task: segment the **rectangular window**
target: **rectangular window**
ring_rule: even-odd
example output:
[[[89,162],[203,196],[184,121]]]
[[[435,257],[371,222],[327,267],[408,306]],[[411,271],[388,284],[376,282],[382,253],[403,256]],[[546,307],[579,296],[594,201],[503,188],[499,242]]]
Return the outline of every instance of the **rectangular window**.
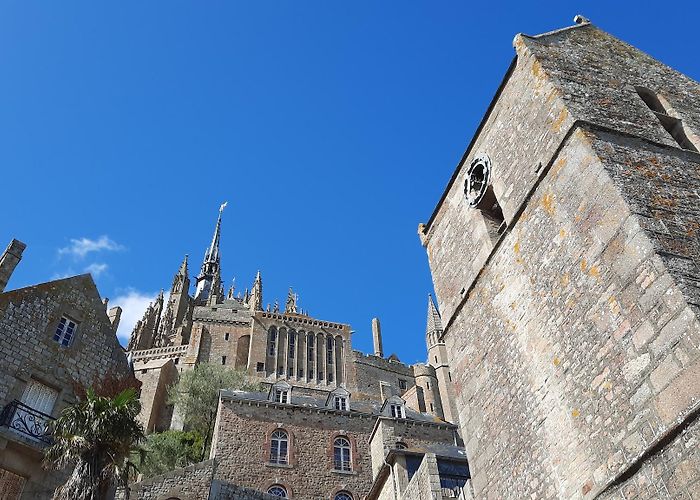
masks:
[[[264,371],[265,369],[264,363],[260,362],[258,362],[256,367],[256,371]]]
[[[228,333],[229,332],[225,333],[225,340],[228,341],[229,339],[230,334]]]
[[[323,373],[324,372],[320,371],[318,373],[318,380],[322,380],[323,378]]]
[[[400,390],[406,390],[407,386],[407,384],[406,380],[402,379],[399,379],[398,382],[399,382],[399,386]]]
[[[177,365],[179,364],[179,358],[175,358],[174,360],[174,364]]]
[[[288,370],[288,376],[294,376],[294,369],[293,367],[289,367]]]
[[[288,403],[288,391],[279,389],[275,389],[275,402],[280,403]]]
[[[296,337],[294,333],[290,332],[288,343],[288,358],[290,359],[294,359],[295,355]]]
[[[224,365],[226,364],[226,358],[227,358],[226,356],[222,356],[221,359],[221,364]]]
[[[328,339],[327,337],[327,364],[333,364],[334,360],[333,345],[333,340],[330,336]]]
[[[284,375],[284,370],[283,366],[279,366],[278,369],[278,375]]]
[[[430,384],[429,380],[426,384],[427,391],[428,390],[430,390]]]
[[[434,412],[434,404],[432,403],[430,403],[430,411],[433,412]]]
[[[298,378],[303,378],[304,374],[304,373],[303,369],[299,369],[298,372]]]
[[[53,340],[63,346],[67,347],[71,345],[77,326],[77,323],[64,316],[60,320],[54,335]]]
[[[393,404],[390,406],[391,412],[391,416],[394,418],[405,418],[403,406],[401,405]]]
[[[335,409],[337,410],[346,411],[347,409],[347,400],[345,397],[341,396],[335,396],[334,400],[335,404]]]
[[[309,369],[309,379],[313,379],[314,375],[314,371],[313,369]]]

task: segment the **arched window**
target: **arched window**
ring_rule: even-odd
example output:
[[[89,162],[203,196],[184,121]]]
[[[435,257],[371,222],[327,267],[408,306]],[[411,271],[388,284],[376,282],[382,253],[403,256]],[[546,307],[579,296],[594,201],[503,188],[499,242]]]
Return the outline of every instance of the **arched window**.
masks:
[[[288,359],[294,359],[296,350],[296,333],[294,330],[290,330],[288,340]]]
[[[339,437],[334,440],[333,447],[334,445],[334,466],[335,470],[344,471],[352,471],[351,454],[351,446],[349,440],[344,437]]]
[[[407,447],[406,443],[399,441],[395,443],[395,449],[399,450],[403,450],[407,449]]]
[[[286,432],[282,430],[275,430],[271,436],[270,455],[270,463],[286,465],[288,462],[288,436]],[[286,491],[285,496],[286,498]]]
[[[334,497],[334,500],[353,500],[352,496],[349,492],[345,491],[341,491],[337,493],[336,493]]]
[[[276,351],[276,345],[277,333],[276,328],[272,327],[269,329],[268,340],[268,355],[270,356],[274,356]]]
[[[271,495],[283,498],[288,498],[287,492],[285,488],[283,486],[279,485],[274,485],[269,488],[268,487],[267,493]]]

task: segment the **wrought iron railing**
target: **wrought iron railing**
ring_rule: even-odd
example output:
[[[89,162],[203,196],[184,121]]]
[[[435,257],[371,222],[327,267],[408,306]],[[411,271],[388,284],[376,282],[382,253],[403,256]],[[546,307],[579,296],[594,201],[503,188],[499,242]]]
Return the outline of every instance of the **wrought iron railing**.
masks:
[[[4,426],[14,431],[24,435],[34,440],[49,444],[53,443],[50,434],[49,423],[55,419],[51,416],[34,409],[17,400],[15,400],[5,406],[0,414],[0,426]]]

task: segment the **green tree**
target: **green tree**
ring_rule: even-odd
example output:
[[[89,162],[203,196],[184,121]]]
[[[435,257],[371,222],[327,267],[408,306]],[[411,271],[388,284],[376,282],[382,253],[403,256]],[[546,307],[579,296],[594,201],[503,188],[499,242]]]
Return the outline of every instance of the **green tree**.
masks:
[[[222,365],[207,363],[197,364],[193,370],[181,373],[178,383],[171,387],[168,394],[168,403],[175,405],[184,416],[184,422],[187,428],[198,432],[204,437],[200,456],[200,460],[204,459],[211,443],[218,407],[219,393],[220,389],[235,389],[255,391],[260,390],[260,383],[251,382],[246,372],[227,368]]]
[[[54,444],[45,451],[45,461],[47,466],[59,469],[72,466],[73,470],[66,483],[56,489],[53,500],[103,500],[113,486],[126,486],[129,472],[135,465],[129,460],[133,452],[145,438],[143,426],[136,419],[141,408],[135,388],[127,388],[113,397],[99,396],[91,389],[86,390],[84,399],[75,404],[64,409],[59,417],[52,425]]]
[[[184,467],[200,461],[203,445],[203,437],[198,431],[192,431],[188,432],[170,430],[160,433],[155,433],[148,435],[144,449],[144,453],[134,457],[139,464],[138,468],[144,479],[158,475],[179,467]]]

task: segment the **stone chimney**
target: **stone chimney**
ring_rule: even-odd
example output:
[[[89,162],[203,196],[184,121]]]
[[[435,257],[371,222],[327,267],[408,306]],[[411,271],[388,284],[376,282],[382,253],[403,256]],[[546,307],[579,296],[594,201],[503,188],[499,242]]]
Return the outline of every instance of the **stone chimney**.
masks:
[[[13,239],[8,246],[0,258],[0,293],[3,292],[14,270],[21,259],[22,254],[26,247],[26,244],[18,240]]]
[[[383,349],[381,333],[381,327],[379,319],[375,317],[372,320],[372,331],[374,347],[374,355],[379,357],[383,357]]]
[[[114,331],[116,333],[118,328],[122,312],[122,308],[118,306],[110,308],[107,312],[107,315]]]

